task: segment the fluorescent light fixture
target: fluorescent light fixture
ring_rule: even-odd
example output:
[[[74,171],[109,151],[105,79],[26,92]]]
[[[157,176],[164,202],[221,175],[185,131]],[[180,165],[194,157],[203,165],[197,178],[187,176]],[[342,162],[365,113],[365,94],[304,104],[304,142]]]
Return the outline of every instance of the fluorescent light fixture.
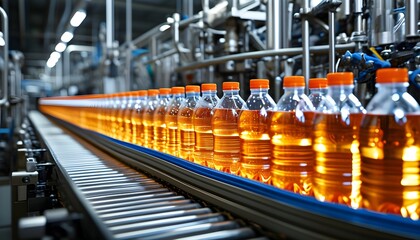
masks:
[[[47,62],[47,64],[46,62],[47,67],[52,68],[56,65],[57,61],[58,60],[53,59],[50,57]]]
[[[62,55],[58,52],[52,52],[50,56],[50,59],[54,59],[58,60],[61,56]]]
[[[61,41],[64,41],[62,42],[68,43],[73,37],[74,36],[73,33],[72,33],[68,31],[66,31],[66,33],[65,31],[61,37]]]
[[[83,10],[78,10],[73,16],[71,20],[70,19],[70,24],[74,27],[78,27],[83,21],[86,17],[86,12]]]
[[[162,25],[159,29],[161,32],[163,32],[170,28],[170,25],[166,24]]]
[[[174,19],[171,17],[167,17],[167,23],[172,24],[170,23],[174,23]]]
[[[66,44],[62,42],[61,42],[57,44],[55,48],[55,52],[56,51],[60,53],[63,52],[66,48]]]

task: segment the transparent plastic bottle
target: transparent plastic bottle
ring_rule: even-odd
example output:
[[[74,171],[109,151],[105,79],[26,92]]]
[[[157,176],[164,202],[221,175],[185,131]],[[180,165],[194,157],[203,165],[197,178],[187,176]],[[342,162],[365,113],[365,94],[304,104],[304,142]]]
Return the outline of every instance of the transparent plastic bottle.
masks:
[[[110,127],[111,125],[110,132],[110,136],[113,138],[117,138],[118,136],[119,125],[118,124],[118,114],[121,104],[121,93],[115,93],[113,97],[112,106],[110,110]]]
[[[243,108],[246,108],[246,104],[239,94],[239,82],[224,82],[222,87],[224,94],[214,109],[214,114],[212,118],[212,128],[214,139],[214,160],[213,160],[215,169],[218,170],[238,175],[240,167],[239,161],[240,159],[240,141],[238,129],[239,115]]]
[[[134,109],[131,116],[132,128],[132,143],[137,144],[143,146],[144,142],[143,119],[143,114],[147,104],[147,90],[140,90],[138,91],[137,92],[137,97],[135,100],[135,104],[133,105]]]
[[[270,133],[272,148],[272,184],[277,187],[304,195],[312,195],[313,154],[311,141],[313,113],[314,109],[312,104],[308,97],[304,92],[305,86],[305,81],[303,76],[286,76],[283,82],[284,94],[279,100],[277,104],[277,110],[273,115],[271,121]]]
[[[315,109],[317,109],[320,103],[324,100],[327,95],[328,91],[328,83],[326,78],[311,78],[309,81],[309,87],[310,93],[308,96],[309,99],[312,103]]]
[[[359,127],[364,113],[366,112],[361,103],[353,93],[353,73],[349,72],[340,72],[336,73],[330,73],[327,75],[329,90],[328,94],[324,101],[319,104],[314,121],[314,128],[313,149],[315,153],[315,169],[313,187],[315,197],[319,200],[345,204],[354,208],[358,208],[360,204],[360,164],[359,141]]]
[[[411,95],[407,93],[408,79],[407,69],[390,68],[388,69],[379,69],[376,74],[376,84],[378,91],[367,106],[367,113],[364,117],[360,131],[361,175],[362,184],[361,191],[363,202],[363,207],[377,211],[396,214],[419,221],[420,209],[420,110],[418,103]]]
[[[178,114],[178,130],[179,142],[178,140],[179,148],[179,156],[184,159],[189,161],[193,161],[193,154],[195,143],[195,138],[193,120],[193,112],[195,107],[197,103],[200,98],[200,87],[195,85],[186,85],[186,96],[185,100],[180,107]]]
[[[148,102],[143,114],[143,121],[144,141],[144,145],[142,146],[149,148],[153,148],[154,139],[153,122],[153,116],[158,104],[159,98],[158,93],[159,95],[159,90],[155,89],[149,89],[148,92]]]
[[[213,134],[211,124],[211,119],[213,115],[213,109],[216,105],[219,100],[217,93],[217,85],[213,83],[206,83],[201,85],[202,95],[200,99],[197,103],[196,107],[193,114],[193,122],[195,134],[194,162],[207,167],[214,168],[213,157]]]
[[[156,110],[153,117],[154,123],[154,132],[155,140],[153,145],[153,149],[163,152],[166,152],[166,129],[165,116],[167,109],[169,103],[171,99],[171,89],[169,88],[160,88],[159,91],[159,102]]]
[[[179,144],[178,143],[179,139],[178,132],[178,127],[177,116],[181,105],[185,100],[185,87],[172,87],[172,99],[168,106],[168,108],[165,116],[165,120],[167,132],[166,149],[167,153],[177,157],[179,156],[178,148]]]
[[[125,127],[124,114],[127,108],[128,97],[127,96],[127,92],[124,92],[120,93],[120,105],[116,112],[117,116],[117,127],[116,138],[120,140],[123,140],[125,133]]]
[[[274,110],[276,110],[276,104],[275,102],[268,93],[269,87],[269,80],[265,79],[252,79],[250,82],[250,87],[251,93],[246,102],[247,110],[242,111],[239,117],[239,129],[241,147],[240,164],[240,175],[247,178],[257,180],[266,183],[271,183],[271,148],[269,132],[270,128],[269,121]]]
[[[122,140],[126,141],[127,142],[131,142],[133,133],[132,132],[133,127],[132,126],[131,118],[134,108],[135,100],[134,102],[136,92],[127,92],[127,103],[126,108],[123,114],[124,128],[124,135]]]

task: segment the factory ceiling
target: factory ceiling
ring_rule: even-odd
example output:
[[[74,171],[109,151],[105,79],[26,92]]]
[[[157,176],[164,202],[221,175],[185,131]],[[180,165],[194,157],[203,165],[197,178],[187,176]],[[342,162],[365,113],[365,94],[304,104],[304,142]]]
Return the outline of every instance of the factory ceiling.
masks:
[[[74,30],[74,39],[68,44],[96,46],[98,43],[98,36],[100,25],[105,23],[106,17],[106,0],[100,0],[0,0],[0,6],[4,8],[9,18],[9,30],[10,50],[17,50],[23,52],[25,59],[23,73],[26,78],[35,76],[37,71],[42,71],[49,56],[60,39],[60,37],[66,29],[73,14],[81,4],[85,4],[87,16],[80,26]],[[160,23],[166,21],[166,18],[176,12],[181,12],[186,1],[192,1],[194,14],[201,9],[201,1],[185,0],[132,0],[132,35],[134,39]],[[115,39],[121,44],[125,42],[126,38],[126,0],[114,0],[115,34]]]

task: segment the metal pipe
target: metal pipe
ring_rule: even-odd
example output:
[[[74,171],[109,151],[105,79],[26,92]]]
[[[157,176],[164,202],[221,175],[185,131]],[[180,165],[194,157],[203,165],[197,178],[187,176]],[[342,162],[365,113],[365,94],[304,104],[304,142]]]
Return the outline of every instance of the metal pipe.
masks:
[[[4,67],[2,77],[3,83],[2,87],[3,87],[2,93],[3,95],[1,99],[0,100],[0,106],[5,105],[8,101],[8,78],[7,80],[8,73],[9,57],[8,59],[9,51],[9,41],[8,36],[9,38],[8,23],[8,17],[6,13],[3,8],[0,7],[0,12],[3,18],[3,22],[2,26],[3,30],[3,36],[5,43],[3,49]]]
[[[132,43],[131,45],[132,37],[132,0],[126,0],[126,40],[127,46],[126,50],[125,75],[126,75],[125,80],[125,87],[127,91],[132,89],[131,88],[131,57]]]
[[[113,49],[114,35],[114,0],[106,0],[106,47],[109,49]]]
[[[76,52],[87,51],[93,52],[94,48],[95,47],[90,46],[78,45],[69,45],[63,53],[63,60],[64,68],[65,80],[63,85],[66,84],[70,83],[70,55],[72,52]]]
[[[215,58],[202,61],[180,67],[175,69],[175,71],[180,72],[206,67],[226,62],[231,60],[235,61],[239,60],[260,58],[264,57],[273,56],[291,56],[298,55],[302,53],[303,49],[302,47],[298,47],[294,48],[288,48],[273,50],[268,50],[249,52],[242,53],[229,55]],[[328,53],[329,49],[329,45],[324,45],[320,46],[315,46],[308,48],[309,52],[316,53]],[[342,50],[342,51],[354,49],[355,45],[353,42],[348,44],[344,44],[336,45],[336,50]]]
[[[266,33],[267,37],[267,49],[280,49],[282,40],[281,35],[281,26],[280,28],[281,20],[281,16],[280,11],[281,3],[279,2],[286,2],[284,1],[272,0],[268,0],[267,5],[267,19],[266,21],[267,29]]]
[[[309,30],[309,23],[308,19],[306,15],[310,12],[310,2],[309,0],[305,0],[303,1],[302,18],[302,48],[303,52],[302,67],[303,76],[304,76],[306,83],[305,92],[308,92],[308,87],[310,75],[310,46],[309,39],[310,35]]]
[[[329,11],[329,44],[330,48],[329,55],[329,72],[333,73],[334,71],[335,73],[335,11]]]
[[[419,11],[419,5],[417,0],[406,0],[405,3],[405,19],[406,33],[406,37],[410,37],[417,36],[419,35],[418,31]]]

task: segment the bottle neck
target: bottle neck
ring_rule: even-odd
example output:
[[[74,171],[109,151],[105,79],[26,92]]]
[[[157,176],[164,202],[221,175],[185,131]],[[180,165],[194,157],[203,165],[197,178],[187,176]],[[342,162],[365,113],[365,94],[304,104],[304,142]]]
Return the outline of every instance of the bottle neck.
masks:
[[[202,91],[202,95],[203,97],[208,96],[215,96],[216,95],[216,91],[210,90],[208,91]]]
[[[176,93],[178,94],[173,94],[173,98],[175,99],[176,98],[183,98],[186,96],[182,93]]]
[[[326,95],[328,93],[328,89],[326,88],[314,88],[310,89],[310,94],[321,94]]]
[[[232,96],[239,95],[239,90],[223,90],[224,96]]]
[[[285,87],[284,90],[285,94],[291,94],[291,93],[300,95],[303,94],[304,94],[304,89],[305,91],[304,87]]]
[[[258,88],[256,89],[250,89],[251,93],[251,95],[256,94],[268,94],[268,88]]]
[[[354,86],[352,85],[339,85],[335,86],[330,86],[329,89],[329,95],[333,96],[338,96],[342,94],[349,95],[353,93],[353,90]]]
[[[199,93],[197,92],[187,92],[186,94],[186,98],[195,97],[199,96]]]
[[[377,83],[376,86],[378,89],[378,91],[389,91],[393,93],[403,93],[407,91],[408,83],[404,82],[405,83]]]

